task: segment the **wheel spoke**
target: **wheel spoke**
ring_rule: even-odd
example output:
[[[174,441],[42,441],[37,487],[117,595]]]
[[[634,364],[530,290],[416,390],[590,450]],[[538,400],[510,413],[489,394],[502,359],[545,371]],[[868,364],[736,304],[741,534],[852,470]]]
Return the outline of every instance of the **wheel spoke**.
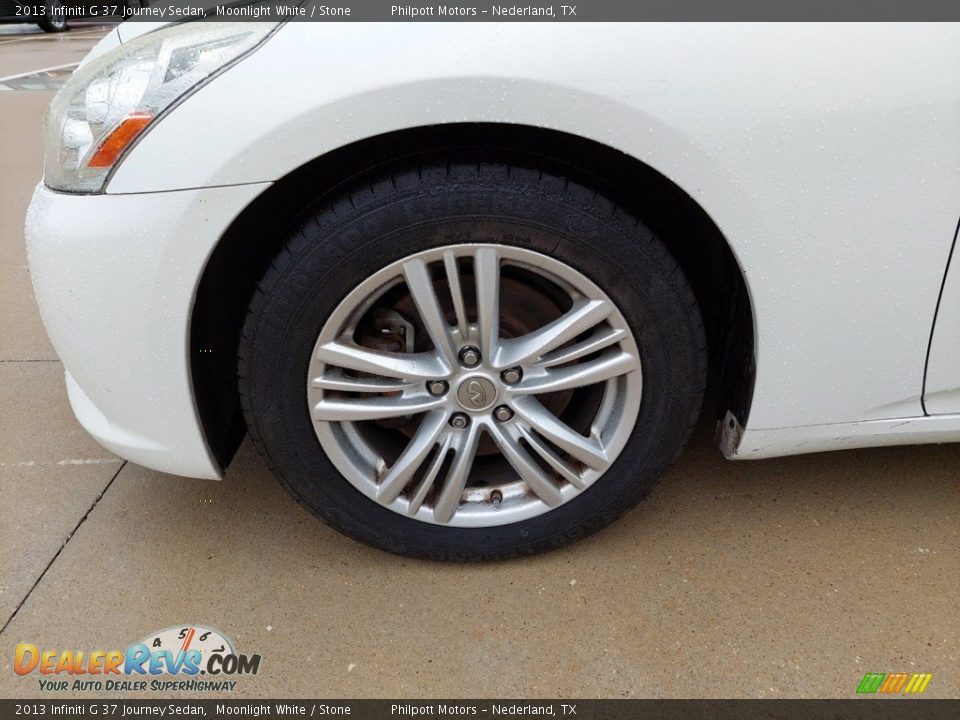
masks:
[[[571,346],[554,351],[541,358],[537,365],[545,368],[568,363],[603,349],[618,342],[628,335],[625,330],[606,327],[595,332],[588,338]]]
[[[579,474],[574,470],[538,436],[521,425],[518,425],[519,432],[527,442],[540,456],[546,462],[562,477],[578,489],[582,490],[586,488]]]
[[[473,423],[470,427],[457,437],[453,444],[455,456],[447,474],[443,481],[443,486],[434,508],[434,520],[439,523],[446,523],[450,521],[459,506],[473,462],[479,439],[480,428],[479,423]]]
[[[338,370],[325,372],[321,377],[313,379],[311,383],[312,387],[321,389],[360,393],[384,393],[397,392],[414,387],[414,383],[399,379],[385,378],[357,377],[349,376]]]
[[[378,396],[366,398],[323,398],[313,406],[312,416],[315,421],[338,422],[351,422],[382,419],[418,414],[435,408],[444,403],[444,399],[425,395],[415,396]]]
[[[425,417],[404,451],[381,479],[377,492],[377,499],[386,502],[393,502],[398,496],[425,460],[447,426],[447,414],[441,410],[434,410]]]
[[[395,353],[371,350],[349,342],[334,341],[325,344],[317,349],[316,359],[328,365],[388,377],[410,380],[423,380],[446,377],[450,371],[435,353]]]
[[[556,417],[532,396],[517,398],[514,404],[517,413],[537,432],[552,443],[592,469],[603,470],[610,464],[606,453],[600,445],[591,438],[584,437],[572,429]]]
[[[441,444],[432,462],[417,487],[408,505],[407,514],[411,516],[415,515],[419,510],[426,496],[432,487],[435,480],[451,446],[453,435],[448,433],[443,439]]]
[[[453,303],[459,332],[461,340],[465,340],[467,336],[469,328],[460,280],[459,271],[453,250],[448,250],[443,253],[445,270],[450,293]]]
[[[529,363],[544,356],[549,352],[587,331],[609,316],[613,310],[610,304],[603,300],[580,300],[565,314],[536,331],[520,337],[506,340],[502,343],[500,362],[502,366],[520,365]]]
[[[474,260],[474,271],[476,284],[478,324],[479,328],[481,354],[489,363],[494,363],[499,347],[500,283],[500,261],[496,249],[488,247],[477,250]]]
[[[455,367],[457,361],[455,344],[450,334],[450,330],[435,291],[427,265],[422,260],[411,260],[403,264],[404,277],[425,327],[439,355],[445,359],[450,368]]]
[[[560,504],[562,498],[559,490],[544,471],[530,456],[520,443],[515,435],[513,430],[503,426],[491,426],[490,431],[501,452],[520,477],[535,494],[549,506],[554,507]]]
[[[637,369],[640,361],[632,355],[623,351],[612,350],[593,360],[548,371],[544,376],[526,378],[524,383],[514,389],[513,394],[534,394],[567,390],[599,383]]]

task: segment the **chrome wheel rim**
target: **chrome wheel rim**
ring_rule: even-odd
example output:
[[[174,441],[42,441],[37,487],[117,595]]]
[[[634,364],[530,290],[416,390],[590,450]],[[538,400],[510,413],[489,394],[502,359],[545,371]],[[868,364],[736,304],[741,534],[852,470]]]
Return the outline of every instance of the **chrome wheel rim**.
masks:
[[[418,521],[456,527],[488,527],[526,520],[550,511],[579,496],[602,477],[626,445],[639,413],[643,384],[640,356],[632,330],[612,300],[585,275],[557,259],[524,248],[487,244],[445,246],[409,255],[375,273],[347,294],[323,325],[313,350],[307,377],[308,406],[318,440],[330,461],[356,489],[385,508]]]

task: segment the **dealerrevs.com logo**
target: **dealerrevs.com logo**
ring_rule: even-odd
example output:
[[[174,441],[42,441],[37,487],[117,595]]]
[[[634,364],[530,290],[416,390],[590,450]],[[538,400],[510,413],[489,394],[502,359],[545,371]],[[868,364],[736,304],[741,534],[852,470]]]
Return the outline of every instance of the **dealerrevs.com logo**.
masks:
[[[14,672],[21,676],[39,675],[38,682],[40,691],[93,691],[102,692],[173,691],[233,691],[237,685],[235,677],[255,675],[260,671],[261,654],[237,654],[231,641],[222,632],[200,625],[183,625],[164,629],[151,634],[123,651],[43,649],[32,643],[17,643],[14,655]]]

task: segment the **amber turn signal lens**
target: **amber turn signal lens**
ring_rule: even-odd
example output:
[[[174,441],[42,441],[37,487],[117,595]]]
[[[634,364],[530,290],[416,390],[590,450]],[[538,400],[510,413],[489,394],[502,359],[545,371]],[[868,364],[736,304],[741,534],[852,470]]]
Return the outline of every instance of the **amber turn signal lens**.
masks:
[[[142,131],[153,120],[153,115],[146,113],[135,113],[128,116],[110,133],[91,158],[87,165],[92,168],[106,168],[112,166],[123,151]]]

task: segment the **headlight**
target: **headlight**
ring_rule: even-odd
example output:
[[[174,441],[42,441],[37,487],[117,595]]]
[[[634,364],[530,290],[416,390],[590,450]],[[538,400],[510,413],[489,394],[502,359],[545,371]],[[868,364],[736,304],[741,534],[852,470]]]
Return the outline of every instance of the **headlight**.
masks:
[[[161,113],[195,86],[263,42],[277,24],[271,23],[191,22],[172,26],[137,38],[104,54],[80,68],[55,97],[47,114],[45,125],[45,182],[50,188],[74,192],[97,192],[101,190],[108,174],[123,152]]]

